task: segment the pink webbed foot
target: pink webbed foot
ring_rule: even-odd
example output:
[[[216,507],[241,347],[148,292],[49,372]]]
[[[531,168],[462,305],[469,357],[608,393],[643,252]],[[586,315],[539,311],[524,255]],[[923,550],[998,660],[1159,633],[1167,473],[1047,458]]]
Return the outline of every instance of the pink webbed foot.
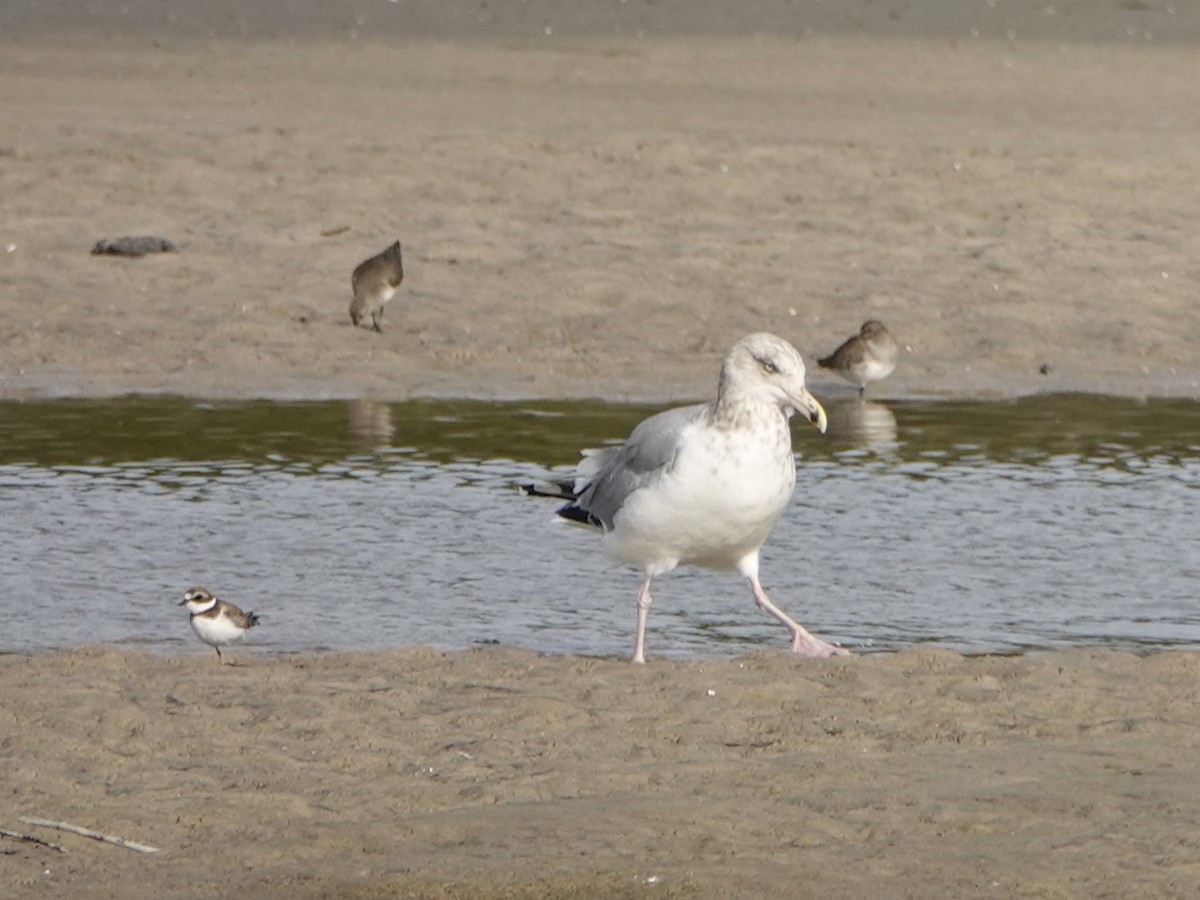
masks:
[[[821,658],[835,656],[850,655],[850,650],[840,647],[817,638],[806,631],[800,630],[793,634],[792,651],[801,655]]]

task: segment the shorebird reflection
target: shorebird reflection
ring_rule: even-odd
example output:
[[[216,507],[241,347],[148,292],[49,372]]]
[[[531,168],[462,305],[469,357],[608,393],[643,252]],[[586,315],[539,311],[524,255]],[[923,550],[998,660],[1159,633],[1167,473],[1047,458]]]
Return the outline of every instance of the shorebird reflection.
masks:
[[[373,447],[385,447],[391,445],[395,431],[391,408],[388,404],[364,399],[352,399],[347,402],[350,433],[362,444]]]
[[[896,417],[887,406],[877,401],[855,401],[830,406],[827,437],[836,444],[869,451],[881,455],[893,452],[899,447]]]

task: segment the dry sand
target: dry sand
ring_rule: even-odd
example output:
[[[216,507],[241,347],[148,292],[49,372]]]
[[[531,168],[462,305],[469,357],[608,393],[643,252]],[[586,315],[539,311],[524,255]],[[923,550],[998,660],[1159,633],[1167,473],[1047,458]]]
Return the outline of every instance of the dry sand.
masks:
[[[879,396],[1004,396],[1048,389],[1200,397],[1200,304],[1195,300],[1200,248],[1200,111],[1195,43],[1065,41],[1038,36],[1056,17],[1034,9],[1016,39],[836,32],[622,37],[556,33],[531,37],[320,38],[306,32],[283,40],[50,37],[31,27],[0,43],[0,188],[4,197],[0,239],[0,397],[164,391],[207,397],[589,396],[658,400],[707,396],[721,354],[745,332],[776,330],[811,357],[828,352],[868,317],[884,319],[908,349]],[[399,237],[406,247],[407,275],[380,335],[351,328],[347,314],[353,266]],[[175,240],[179,253],[133,260],[88,255],[95,240],[145,232]]]
[[[467,2],[397,4],[413,28],[376,26],[382,3],[347,24],[345,3],[12,2],[0,11],[0,397],[166,391],[204,397],[596,396],[653,400],[706,396],[723,349],[748,330],[777,330],[810,357],[828,351],[869,316],[884,319],[908,349],[878,396],[1005,396],[1044,389],[1183,396],[1199,395],[1200,118],[1193,4],[1023,3],[791,4]],[[267,659],[247,649],[225,668],[207,653],[168,659],[96,648],[0,661],[0,829],[30,831],[19,815],[62,819],[162,847],[155,857],[37,829],[70,854],[0,838],[0,895],[20,897],[721,897],[1194,896],[1200,885],[1199,656],[1085,652],[998,659],[923,652],[813,662],[770,651],[734,662],[629,664],[497,649],[443,656],[426,651]],[[349,276],[354,264],[399,237],[408,275],[379,335],[348,325]],[[146,233],[172,238],[180,252],[133,261],[88,255],[96,239]]]

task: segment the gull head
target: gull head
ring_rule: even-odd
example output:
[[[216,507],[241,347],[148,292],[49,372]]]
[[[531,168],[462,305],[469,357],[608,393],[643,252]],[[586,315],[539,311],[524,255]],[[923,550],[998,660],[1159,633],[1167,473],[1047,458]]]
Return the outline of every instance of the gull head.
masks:
[[[790,343],[773,334],[761,332],[749,335],[736,343],[726,357],[721,372],[719,395],[724,398],[751,397],[773,403],[789,416],[794,412],[799,412],[823,434],[826,430],[827,418],[823,407],[807,389],[805,381],[806,370],[800,354]]]

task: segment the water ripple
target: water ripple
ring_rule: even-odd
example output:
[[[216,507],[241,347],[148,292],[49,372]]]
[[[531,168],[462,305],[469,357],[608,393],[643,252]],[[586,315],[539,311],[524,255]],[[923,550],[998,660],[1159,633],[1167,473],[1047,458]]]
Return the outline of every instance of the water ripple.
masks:
[[[38,447],[14,441],[22,429],[0,416],[8,453],[0,456],[1,651],[27,651],[100,641],[201,652],[176,601],[186,587],[199,583],[264,616],[252,643],[273,653],[325,648],[369,649],[421,644],[453,649],[492,640],[549,651],[625,655],[630,650],[638,575],[605,562],[595,535],[555,520],[554,502],[519,496],[513,485],[567,471],[576,449],[621,436],[629,426],[613,409],[530,412],[515,423],[520,437],[505,444],[503,424],[487,423],[486,406],[451,406],[455,440],[395,424],[413,411],[386,407],[397,435],[381,434],[379,411],[356,420],[336,404],[313,405],[312,417],[339,428],[311,435],[285,403],[290,454],[279,452],[277,408],[234,409],[215,448],[244,450],[182,460],[163,453],[160,440],[129,441],[119,458],[106,458],[92,446],[69,446],[97,429],[57,433],[45,414],[37,420]],[[1175,439],[1150,427],[1163,411],[1126,410],[1116,437],[1086,419],[1075,422],[1058,406],[1052,418],[1061,425],[1039,447],[1032,431],[999,447],[991,430],[1036,418],[1026,406],[928,406],[872,412],[869,423],[824,443],[801,436],[797,498],[763,553],[762,578],[778,603],[815,631],[862,651],[930,644],[974,652],[1016,652],[1033,647],[1109,644],[1128,647],[1200,645],[1194,586],[1200,567],[1194,536],[1200,533],[1200,454],[1192,432]],[[683,570],[662,578],[650,618],[649,653],[676,657],[734,655],[759,646],[785,648],[786,633],[754,608],[746,585],[735,576]],[[155,429],[193,434],[195,408],[177,418],[155,407]],[[375,428],[368,450],[348,422]],[[261,418],[270,424],[263,438],[251,426]],[[1172,408],[1171,422],[1194,422]],[[1084,442],[1064,445],[1067,429]],[[967,435],[984,420],[990,431]]]

